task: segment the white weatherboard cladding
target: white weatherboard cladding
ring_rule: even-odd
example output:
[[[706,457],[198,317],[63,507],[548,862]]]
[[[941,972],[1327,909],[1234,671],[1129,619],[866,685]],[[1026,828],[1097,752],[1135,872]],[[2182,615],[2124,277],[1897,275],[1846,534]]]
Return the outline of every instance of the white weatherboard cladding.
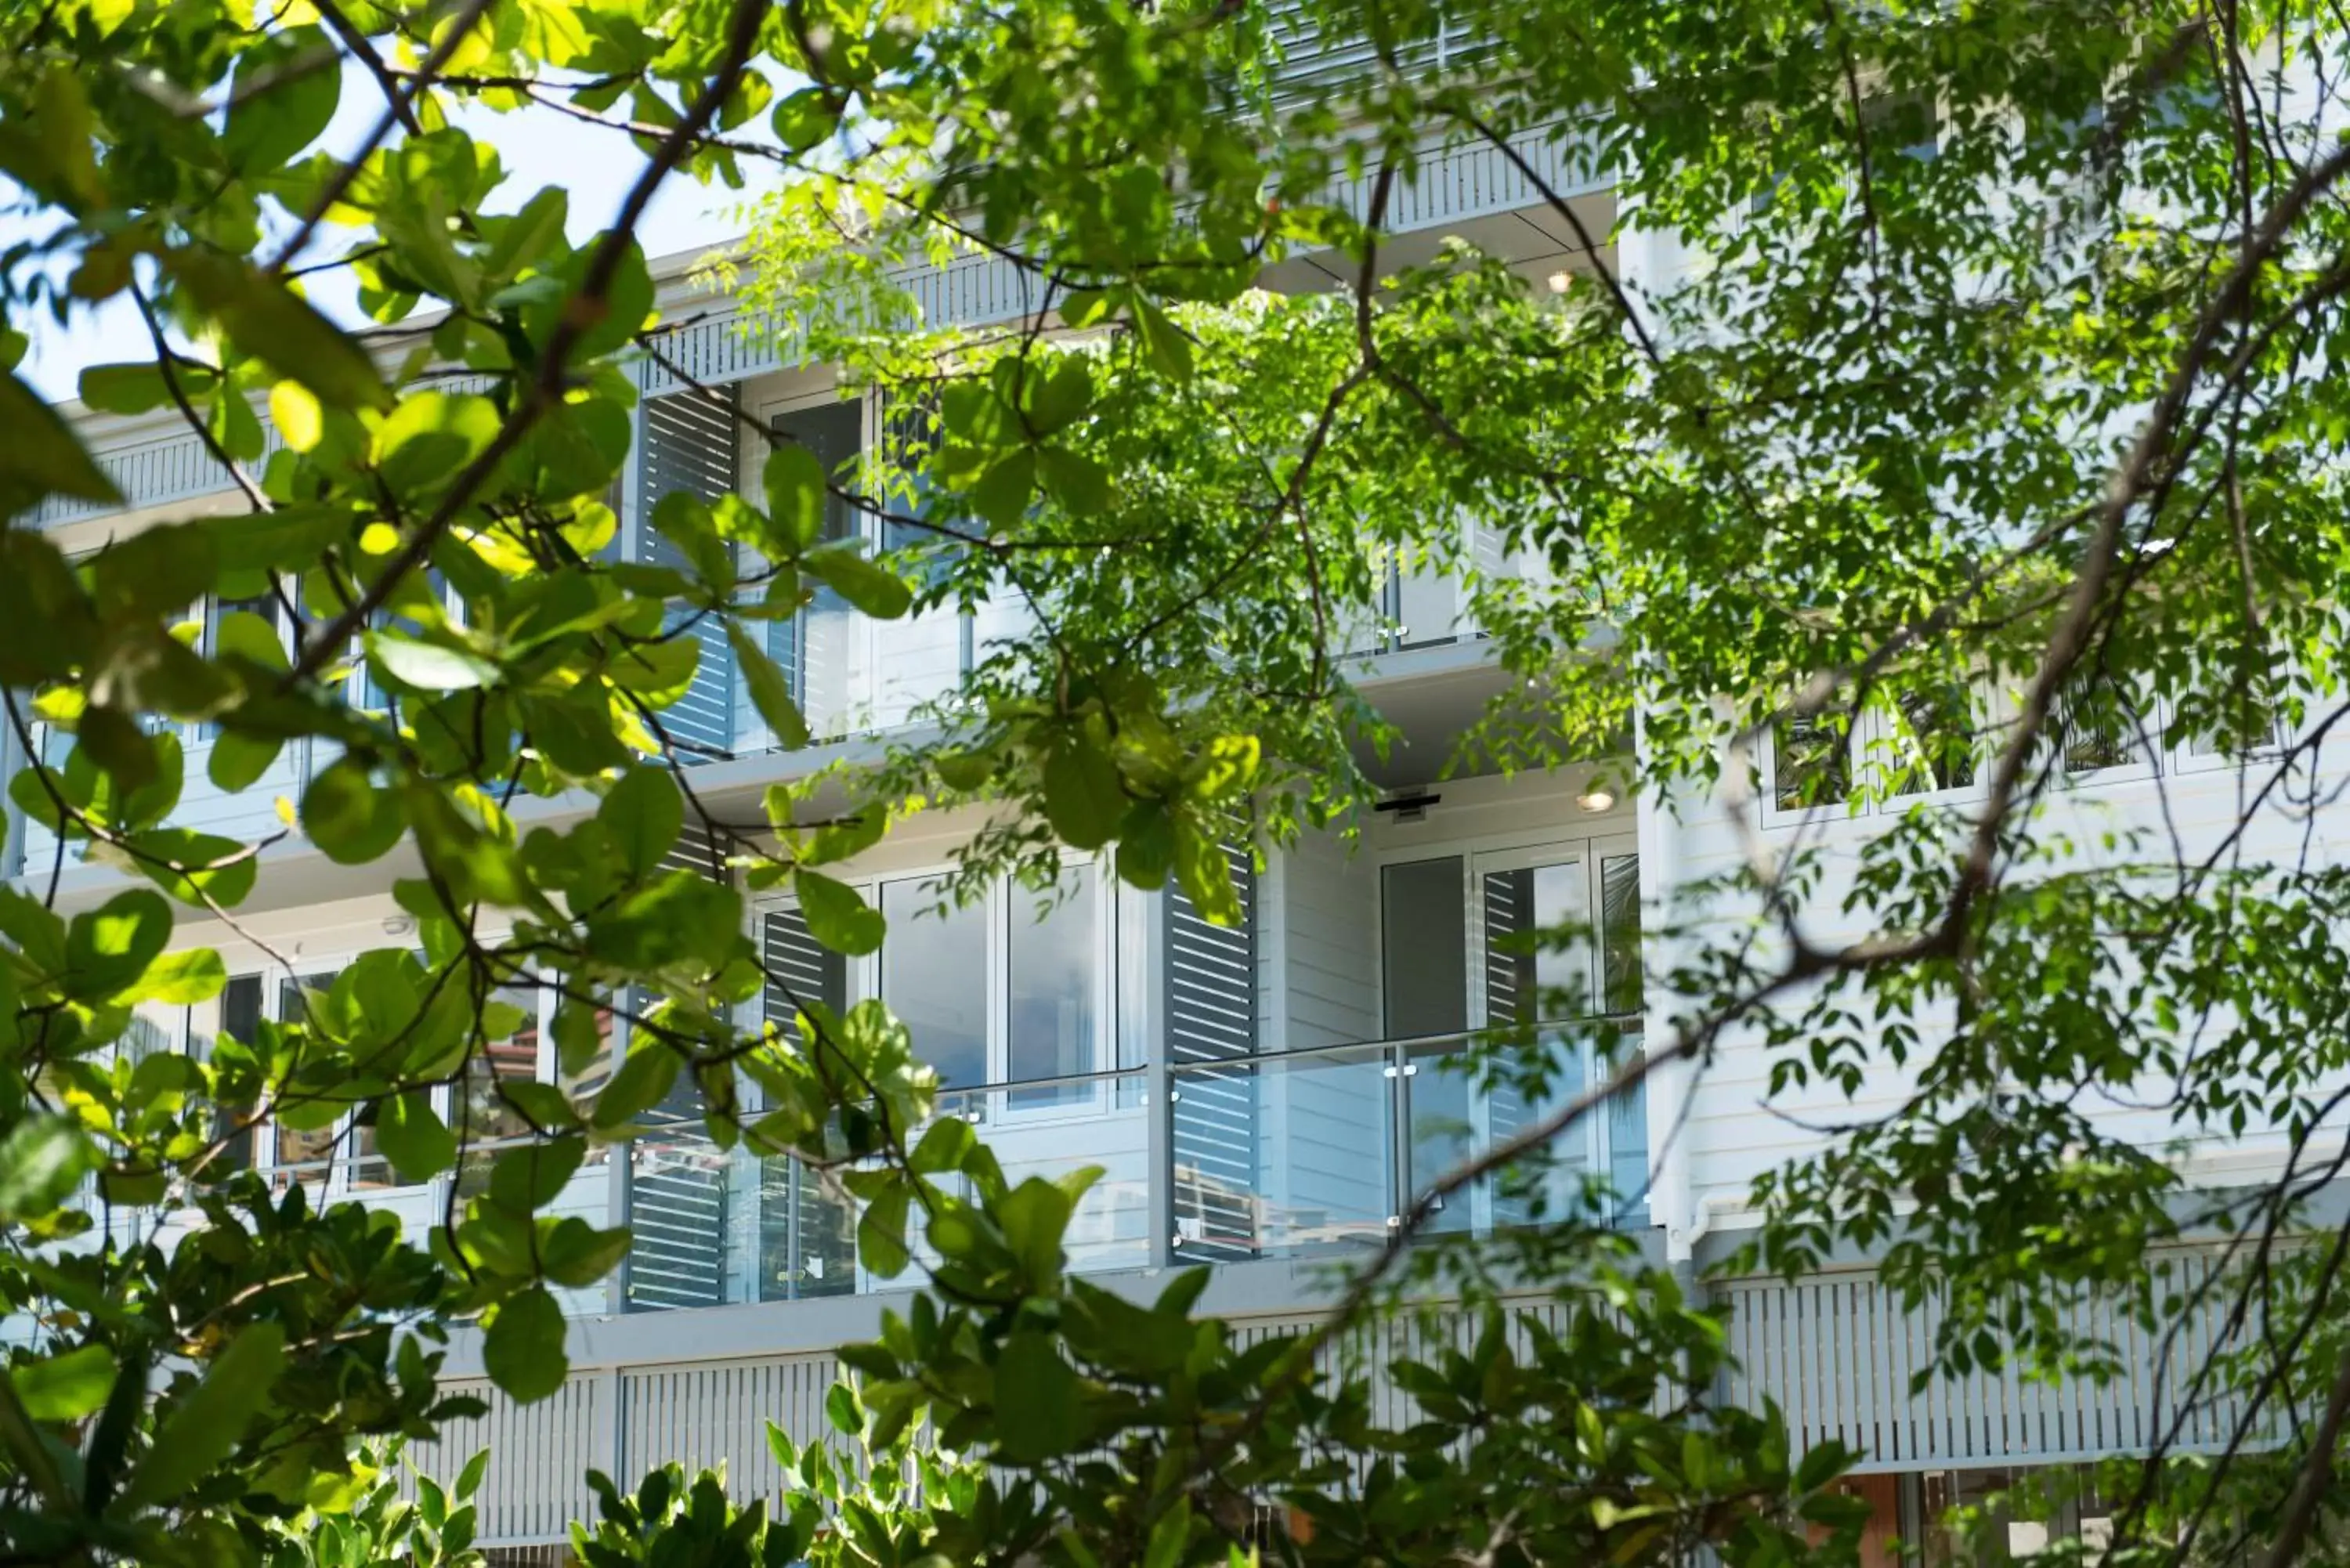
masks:
[[[1752,1027],[1726,1032],[1711,1061],[1693,1079],[1685,1141],[1690,1184],[1685,1212],[1659,1219],[1678,1230],[1752,1222],[1738,1209],[1753,1178],[1822,1150],[1829,1135],[1821,1129],[1897,1109],[1911,1085],[1911,1075],[1877,1058],[1856,1097],[1819,1082],[1769,1097],[1782,1116],[1761,1113],[1775,1057]],[[2186,768],[2166,751],[2159,777],[2091,776],[2052,791],[2041,830],[2074,843],[2080,864],[2194,864],[2220,846],[2272,765],[2256,760],[2243,774],[2231,766]],[[1796,846],[1825,849],[1826,865],[1801,915],[1807,940],[1829,947],[1869,934],[1866,921],[1841,909],[1864,844],[1891,825],[1891,817],[1825,812],[1785,826],[1763,826],[1750,804],[1742,828],[1720,801],[1682,799],[1659,815],[1675,885],[1686,887],[1745,864],[1757,846],[1783,855]],[[2106,1131],[2150,1148],[2183,1140],[2183,1154],[2199,1178],[2220,1181],[2253,1179],[2280,1167],[2283,1135],[2255,1126],[2239,1137],[2224,1127],[2212,1134],[2174,1121],[2167,1107],[2170,1085],[2148,1075],[2122,1096],[2092,1090],[2076,1102]],[[2278,793],[2252,814],[2236,849],[2245,866],[2332,864],[2350,851],[2350,803],[2331,800],[2313,814],[2279,805]],[[1740,940],[1755,911],[1716,904],[1707,932],[1686,931],[1681,941]],[[2316,798],[2325,803],[2343,764],[2338,748],[2320,753]],[[2217,1016],[2202,1027],[2205,1039],[2219,1039],[2228,1020]],[[1929,1052],[1937,1037],[1932,1019],[1920,1029]],[[1973,797],[1962,791],[1950,804],[1963,813]],[[1771,962],[1767,932],[1756,961]],[[1794,992],[1783,1006],[1796,1007],[1807,992]],[[2293,794],[2311,794],[2305,776]],[[1677,1117],[1678,1103],[1658,1114]]]
[[[1730,1308],[1730,1349],[1742,1364],[1713,1392],[1731,1405],[1758,1410],[1767,1397],[1783,1409],[1798,1452],[1834,1439],[1861,1452],[1858,1472],[2072,1462],[2141,1451],[2167,1436],[2182,1453],[2224,1448],[2241,1417],[2232,1401],[2189,1403],[2183,1392],[2191,1371],[2225,1346],[2226,1293],[2216,1289],[2191,1309],[2165,1361],[2165,1343],[2102,1309],[2077,1323],[2111,1339],[2126,1369],[2115,1381],[2039,1385],[2012,1371],[1937,1378],[1912,1397],[1910,1377],[1929,1363],[1939,1308],[1908,1313],[1866,1272],[1821,1275],[1795,1284],[1753,1279],[1715,1286],[1714,1301]],[[620,1366],[577,1373],[555,1397],[517,1407],[479,1384],[452,1385],[491,1402],[486,1417],[450,1424],[441,1442],[410,1448],[413,1467],[446,1479],[482,1446],[494,1451],[478,1504],[484,1544],[519,1545],[561,1540],[571,1518],[592,1519],[594,1503],[581,1478],[591,1465],[627,1485],[672,1459],[691,1472],[723,1464],[734,1499],[775,1498],[782,1481],[765,1435],[770,1421],[799,1443],[836,1440],[823,1413],[825,1396],[842,1371],[830,1354]],[[1426,1359],[1472,1346],[1482,1326],[1475,1317],[1437,1310],[1430,1322],[1382,1324],[1341,1335],[1322,1353],[1324,1368],[1370,1376],[1372,1419],[1400,1428],[1419,1417],[1387,1369],[1400,1355]],[[1233,1338],[1243,1346],[1313,1326],[1310,1312],[1233,1319]],[[2209,1258],[2178,1258],[2173,1282],[2189,1295],[2216,1274]],[[1565,1333],[1570,1314],[1557,1301],[1531,1300],[1520,1308],[1550,1333]],[[1510,1342],[1522,1357],[1531,1350],[1525,1320],[1513,1319]],[[2248,1436],[2256,1446],[2278,1436],[2273,1422],[2254,1422]]]
[[[2014,1368],[1934,1378],[1913,1397],[1913,1376],[1931,1363],[1942,1309],[1934,1301],[1905,1313],[1896,1293],[1865,1272],[1824,1274],[1799,1282],[1750,1281],[1716,1288],[1715,1299],[1731,1308],[1729,1347],[1741,1365],[1721,1390],[1731,1404],[1755,1410],[1766,1396],[1780,1404],[1797,1452],[1833,1439],[1862,1454],[1860,1472],[2057,1463],[2146,1451],[2168,1440],[2179,1452],[2216,1452],[2228,1447],[2243,1415],[2238,1400],[2189,1397],[2193,1376],[2216,1354],[2245,1347],[2227,1328],[2229,1282],[2208,1258],[2176,1259],[2175,1289],[2190,1303],[2172,1334],[2149,1334],[2107,1306],[2075,1306],[2067,1313],[2074,1332],[2095,1334],[2113,1346],[2123,1373],[2106,1384],[2077,1376],[2055,1385],[2030,1379]],[[2281,1411],[2271,1409],[2249,1427],[2245,1438],[2254,1448],[2281,1436]]]

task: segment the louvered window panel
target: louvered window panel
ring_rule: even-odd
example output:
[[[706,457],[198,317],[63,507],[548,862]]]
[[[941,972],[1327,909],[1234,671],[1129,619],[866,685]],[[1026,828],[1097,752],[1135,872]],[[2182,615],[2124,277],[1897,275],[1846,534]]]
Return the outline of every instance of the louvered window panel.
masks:
[[[1211,1064],[1178,1074],[1170,1131],[1177,1228],[1186,1262],[1254,1256],[1260,1249],[1259,1094],[1253,1058],[1258,1049],[1256,889],[1253,865],[1245,850],[1227,851],[1243,916],[1238,926],[1211,923],[1177,887],[1165,894],[1165,1035],[1170,1065]],[[1229,1071],[1211,1065],[1232,1062]]]
[[[714,397],[692,390],[646,400],[640,462],[638,559],[642,563],[692,573],[684,553],[652,526],[653,514],[662,497],[682,491],[710,504],[736,488],[740,454],[740,432],[733,387]],[[686,763],[733,754],[735,667],[723,623],[681,605],[673,608],[669,624],[674,628],[693,622],[681,634],[697,639],[702,651],[690,691],[658,715],[674,749]]]
[[[780,1300],[852,1293],[856,1288],[855,1210],[840,1193],[828,1189],[796,1158],[775,1157],[762,1160],[759,1190],[757,1299]],[[761,920],[761,957],[767,979],[763,994],[764,1017],[788,1041],[801,1041],[799,1019],[803,1004],[820,1003],[838,1012],[847,1002],[847,960],[816,942],[796,907],[769,910]]]
[[[729,1154],[718,1147],[703,1121],[703,1098],[691,1075],[681,1074],[668,1098],[645,1117],[653,1128],[629,1146],[630,1165],[629,1212],[632,1239],[627,1267],[627,1304],[631,1312],[721,1304],[729,1299],[726,1243],[730,1216]],[[662,865],[691,870],[722,881],[728,879],[723,847],[701,823],[688,822]],[[641,1012],[652,999],[639,992],[631,998],[631,1012]]]

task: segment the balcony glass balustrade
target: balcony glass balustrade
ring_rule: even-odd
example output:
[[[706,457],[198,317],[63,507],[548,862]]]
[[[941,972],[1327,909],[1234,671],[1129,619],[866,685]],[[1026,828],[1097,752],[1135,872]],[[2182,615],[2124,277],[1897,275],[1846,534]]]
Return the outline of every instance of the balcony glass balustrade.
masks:
[[[1419,1191],[1458,1162],[1523,1130],[1587,1091],[1602,1064],[1590,1028],[1544,1036],[1555,1062],[1546,1090],[1480,1084],[1468,1072],[1470,1035],[1351,1044],[1175,1065],[1164,1071],[1165,1116],[1153,1113],[1157,1069],[1129,1068],[993,1084],[941,1095],[936,1115],[972,1122],[1013,1183],[1097,1168],[1066,1234],[1068,1267],[1084,1273],[1175,1264],[1341,1254],[1380,1247]],[[918,1214],[909,1230],[914,1266],[893,1279],[877,1279],[857,1260],[858,1205],[837,1178],[800,1160],[719,1148],[699,1119],[679,1112],[629,1148],[626,1215],[637,1235],[622,1292],[630,1311],[846,1295],[916,1287],[930,1254]],[[1432,1232],[1476,1232],[1559,1219],[1584,1203],[1586,1181],[1605,1174],[1614,1190],[1607,1214],[1625,1228],[1645,1225],[1648,1149],[1645,1096],[1635,1085],[1575,1123],[1511,1179],[1481,1181],[1440,1210]],[[1625,1023],[1616,1056],[1638,1047],[1638,1027]]]
[[[1381,1247],[1420,1191],[1451,1168],[1587,1092],[1599,1064],[1587,1030],[1576,1044],[1549,1036],[1556,1065],[1545,1093],[1482,1083],[1464,1070],[1472,1038],[1461,1035],[1347,1044],[1156,1068],[1129,1068],[991,1085],[941,1095],[936,1115],[971,1121],[1013,1183],[1097,1168],[1065,1236],[1068,1267],[1085,1274],[1190,1263],[1342,1256]],[[631,1226],[632,1247],[619,1280],[556,1292],[576,1315],[816,1299],[914,1288],[933,1259],[918,1215],[909,1230],[913,1265],[891,1280],[876,1277],[857,1258],[858,1204],[837,1178],[801,1160],[720,1148],[692,1108],[678,1103],[649,1117],[652,1127],[630,1144],[595,1148],[541,1217]],[[1645,1226],[1648,1148],[1644,1095],[1635,1085],[1568,1128],[1523,1177],[1478,1182],[1437,1211],[1431,1234],[1479,1233],[1558,1218],[1581,1202],[1586,1177],[1608,1175],[1615,1224]],[[302,1185],[316,1202],[358,1201],[395,1216],[418,1245],[485,1186],[497,1155],[528,1139],[499,1137],[468,1149],[457,1168],[428,1183],[405,1184],[348,1128],[320,1158],[264,1160],[255,1168],[275,1192]],[[93,1189],[87,1199],[101,1226],[69,1246],[177,1241],[202,1222],[192,1210],[156,1213],[99,1205]],[[1625,1025],[1622,1049],[1638,1049],[1637,1026]],[[1165,1116],[1154,1115],[1153,1092],[1165,1094]]]

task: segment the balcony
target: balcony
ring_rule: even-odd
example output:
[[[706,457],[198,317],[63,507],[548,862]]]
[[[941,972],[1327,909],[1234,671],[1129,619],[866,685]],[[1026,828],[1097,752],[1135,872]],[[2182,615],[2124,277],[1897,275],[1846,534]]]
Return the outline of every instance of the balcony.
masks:
[[[1341,1259],[1378,1250],[1430,1181],[1581,1093],[1592,1079],[1589,1051],[1565,1053],[1547,1098],[1478,1088],[1459,1070],[1469,1036],[1378,1042],[998,1084],[941,1096],[937,1115],[969,1121],[997,1156],[1010,1183],[1098,1168],[1065,1237],[1068,1268],[1082,1274],[1265,1259]],[[617,1280],[556,1293],[569,1313],[591,1315],[868,1294],[920,1286],[928,1248],[914,1222],[914,1267],[890,1280],[875,1276],[856,1256],[856,1200],[798,1160],[718,1148],[700,1122],[673,1112],[629,1145],[598,1147],[541,1215],[631,1226],[634,1244]],[[1616,1192],[1609,1218],[1621,1228],[1645,1228],[1648,1141],[1645,1099],[1636,1087],[1557,1140],[1538,1179],[1481,1182],[1436,1213],[1427,1235],[1482,1235],[1578,1211],[1586,1178],[1606,1175]],[[428,1183],[404,1184],[355,1127],[323,1137],[318,1156],[296,1134],[267,1127],[225,1158],[250,1166],[278,1193],[300,1185],[317,1203],[356,1201],[395,1216],[416,1245],[484,1189],[495,1154],[525,1140],[494,1137],[469,1148],[459,1168]],[[159,1229],[154,1217],[118,1207],[104,1211],[118,1242],[186,1234],[194,1216],[181,1210]],[[1638,1050],[1637,1024],[1626,1025],[1626,1048]]]

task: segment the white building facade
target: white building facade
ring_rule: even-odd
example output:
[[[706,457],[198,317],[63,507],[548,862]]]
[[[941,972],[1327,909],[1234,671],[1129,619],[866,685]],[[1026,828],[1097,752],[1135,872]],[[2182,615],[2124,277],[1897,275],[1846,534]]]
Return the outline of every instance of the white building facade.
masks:
[[[880,952],[848,961],[817,949],[786,901],[750,902],[749,921],[769,965],[816,996],[886,1000],[1014,1176],[1101,1166],[1069,1235],[1072,1267],[1148,1292],[1163,1271],[1205,1262],[1217,1271],[1201,1307],[1267,1334],[1311,1318],[1334,1260],[1380,1244],[1421,1184],[1528,1107],[1496,1105],[1438,1066],[1473,1030],[1510,1022],[1528,983],[1581,988],[1594,1012],[1655,1038],[1663,1018],[1640,978],[1667,967],[1640,928],[1676,887],[1801,834],[1849,846],[1874,824],[1781,808],[1770,782],[1752,805],[1617,798],[1599,787],[1607,759],[1543,775],[1440,778],[1451,741],[1503,681],[1452,583],[1427,575],[1396,579],[1358,684],[1405,733],[1384,779],[1397,809],[1238,867],[1248,917],[1238,929],[1210,926],[1177,893],[1140,894],[1089,866],[1046,918],[1010,888],[948,916],[915,914],[969,821],[923,817],[843,871],[890,919]],[[723,1461],[745,1496],[774,1481],[764,1424],[813,1433],[842,1343],[869,1334],[894,1289],[862,1272],[844,1219],[786,1163],[719,1149],[685,1116],[670,1131],[595,1157],[573,1177],[558,1210],[635,1230],[629,1261],[607,1284],[571,1293],[573,1376],[559,1395],[451,1433],[448,1451],[496,1450],[481,1503],[483,1541],[527,1561],[593,1511],[583,1472]],[[2120,1384],[2042,1386],[2000,1373],[1909,1386],[1931,1354],[1931,1314],[1903,1314],[1856,1259],[1808,1280],[1717,1282],[1742,1366],[1726,1395],[1782,1404],[1804,1443],[1838,1438],[1864,1453],[1862,1485],[1893,1521],[1988,1486],[1999,1472],[2143,1449],[2174,1410],[2158,1402],[2155,1345]],[[788,753],[764,730],[719,634],[687,699],[666,715],[701,801],[736,820],[756,820],[765,785],[874,747],[954,683],[1006,622],[948,610],[883,627],[818,604],[771,637],[819,740]],[[1733,1037],[1705,1073],[1665,1069],[1579,1132],[1570,1158],[1611,1174],[1627,1199],[1621,1222],[1660,1259],[1701,1267],[1737,1241],[1751,1179],[1817,1147],[1804,1121],[1760,1113],[1771,1064],[1759,1044]],[[236,978],[218,1002],[151,1016],[155,1038],[183,1050],[280,1013],[359,952],[400,942],[410,926],[389,892],[403,859],[341,867],[295,836],[268,847],[239,932],[189,919],[182,940],[219,948]],[[824,369],[781,363],[678,272],[666,288],[671,358],[760,421],[842,460],[871,437],[872,410],[837,396]],[[1437,149],[1388,213],[1399,253],[1456,234],[1506,257],[1535,283],[1579,266],[1574,237],[1512,162],[1492,149]],[[55,502],[34,521],[77,553],[152,522],[242,506],[195,437],[165,419],[84,415],[78,424],[128,500],[117,512]],[[638,446],[623,482],[622,549],[652,559],[650,499],[674,488],[757,490],[757,454],[657,364],[641,362]],[[2236,820],[2240,778],[2226,760],[2170,742],[2128,746],[2076,771],[2080,821],[2150,821],[2158,791],[2183,832],[2216,834]],[[262,1127],[248,1156],[261,1171],[395,1210],[421,1232],[477,1172],[408,1188],[359,1139]],[[206,779],[207,734],[191,725],[180,825],[259,836],[324,759],[291,745],[264,778],[231,795]],[[1015,270],[977,256],[910,280],[931,319],[979,326],[1028,311]],[[69,908],[102,900],[124,873],[63,854],[43,829],[11,817],[6,873]],[[1600,940],[1532,973],[1497,938],[1579,915]],[[1607,234],[1613,203],[1546,139],[1528,139],[1522,154]],[[1663,242],[1627,238],[1606,259],[1636,286],[1666,286],[1682,260]],[[519,1134],[485,1094],[455,1090],[448,1116],[476,1146]],[[494,1053],[495,1073],[558,1076],[545,1019]],[[2281,1148],[2232,1138],[2209,1175],[2243,1180],[2274,1168]],[[1482,1195],[1440,1218],[1441,1230],[1480,1230],[1508,1220]],[[589,800],[518,805],[518,827],[583,815]],[[2345,806],[2314,829],[2328,846],[2350,828]],[[1953,800],[1980,786],[1972,774],[1933,781]],[[460,1344],[456,1375],[479,1377],[478,1354]],[[2280,813],[2258,832],[2311,832]],[[1889,1076],[1857,1108],[1900,1096]],[[1856,1108],[1823,1089],[1822,1115]]]

